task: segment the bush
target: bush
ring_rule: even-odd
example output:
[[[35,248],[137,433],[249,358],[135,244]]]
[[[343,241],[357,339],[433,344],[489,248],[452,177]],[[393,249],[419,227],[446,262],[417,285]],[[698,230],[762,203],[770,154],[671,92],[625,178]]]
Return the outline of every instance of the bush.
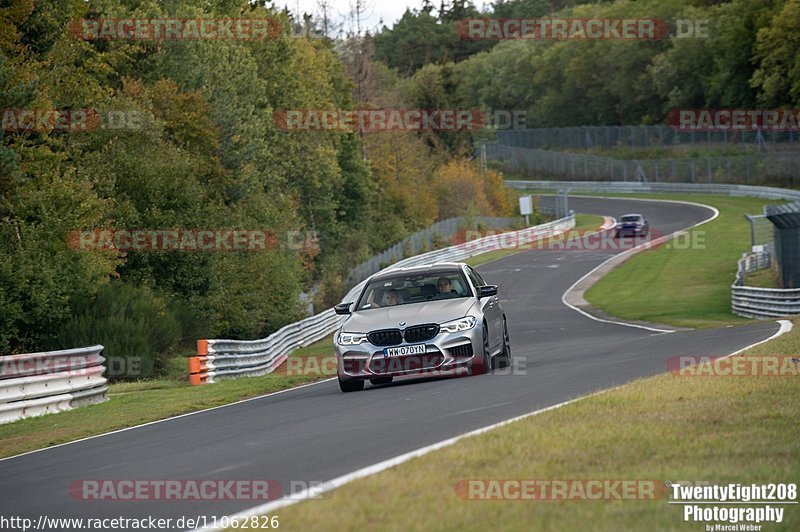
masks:
[[[196,339],[207,338],[212,327],[211,320],[197,309],[192,303],[179,299],[172,299],[167,304],[167,308],[169,312],[177,322],[180,330],[178,347],[184,349],[194,350],[196,346]]]
[[[181,325],[165,303],[149,289],[130,285],[123,282],[112,282],[100,288],[95,298],[75,303],[74,316],[62,330],[58,337],[60,348],[68,348],[100,344],[104,346],[103,356],[108,360],[109,375],[110,380],[132,380],[152,377],[163,371],[167,355],[181,340]]]

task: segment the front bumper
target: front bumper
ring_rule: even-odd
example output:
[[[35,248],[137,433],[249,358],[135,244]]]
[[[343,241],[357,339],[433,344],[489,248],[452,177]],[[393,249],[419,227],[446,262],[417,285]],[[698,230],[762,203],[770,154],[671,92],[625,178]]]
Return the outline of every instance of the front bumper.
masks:
[[[616,235],[618,236],[631,235],[636,236],[641,235],[646,233],[647,228],[643,226],[639,226],[637,227],[620,227],[616,228]]]
[[[382,347],[366,342],[356,346],[342,346],[337,343],[338,331],[334,340],[334,351],[336,356],[338,373],[341,378],[358,379],[367,379],[381,377],[426,374],[450,373],[469,368],[473,359],[483,355],[483,346],[482,329],[477,326],[469,330],[452,333],[441,332],[431,340],[425,342],[427,352],[423,355],[411,355],[399,357],[384,357]],[[394,347],[412,345],[404,342]]]

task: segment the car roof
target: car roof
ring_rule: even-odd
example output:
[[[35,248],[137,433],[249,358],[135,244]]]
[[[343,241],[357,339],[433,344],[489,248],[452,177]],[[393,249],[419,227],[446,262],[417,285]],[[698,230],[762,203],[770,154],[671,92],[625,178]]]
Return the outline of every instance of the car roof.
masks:
[[[465,263],[455,262],[439,262],[435,263],[409,267],[391,268],[385,271],[377,273],[369,278],[370,281],[396,276],[398,274],[412,274],[416,273],[425,274],[432,274],[450,272],[457,270],[460,272]]]
[[[643,218],[643,215],[636,213],[628,213],[630,214],[625,214],[620,217],[634,217],[632,216]]]

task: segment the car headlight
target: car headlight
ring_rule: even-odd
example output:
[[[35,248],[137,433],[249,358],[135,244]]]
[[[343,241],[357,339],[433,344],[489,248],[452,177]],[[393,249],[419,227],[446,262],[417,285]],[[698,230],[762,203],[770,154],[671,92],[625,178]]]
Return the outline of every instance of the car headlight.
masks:
[[[367,341],[368,341],[367,334],[355,333],[339,333],[337,340],[338,344],[343,346],[352,345],[358,345]]]
[[[470,316],[466,316],[466,317],[451,321],[440,325],[440,329],[441,331],[450,333],[468,330],[474,327],[477,321],[476,317]]]

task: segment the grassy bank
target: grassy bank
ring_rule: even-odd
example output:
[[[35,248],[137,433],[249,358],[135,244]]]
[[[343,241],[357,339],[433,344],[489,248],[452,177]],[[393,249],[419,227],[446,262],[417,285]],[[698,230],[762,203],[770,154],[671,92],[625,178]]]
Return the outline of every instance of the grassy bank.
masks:
[[[717,208],[720,214],[718,218],[693,230],[691,238],[685,238],[681,241],[692,246],[664,246],[638,254],[605,276],[586,292],[585,297],[594,306],[621,318],[692,327],[715,327],[749,321],[733,315],[730,310],[730,289],[741,253],[749,250],[749,226],[743,214],[762,212],[763,205],[770,202],[763,199],[692,195],[651,195],[655,199],[675,199],[703,203]]]
[[[771,268],[766,268],[746,275],[745,282],[745,286],[765,288],[781,288],[780,277],[776,266],[774,263]]]
[[[800,421],[800,380],[796,377],[686,377],[668,374],[646,379],[499,428],[325,494],[323,498],[276,510],[283,530],[322,529],[335,522],[339,528],[352,531],[365,525],[382,530],[432,529],[437,530],[580,530],[589,527],[593,530],[700,530],[703,524],[683,522],[681,508],[662,499],[651,501],[543,501],[465,500],[456,495],[456,483],[468,479],[586,479],[681,480],[749,484],[795,482],[800,478],[800,442],[795,431]],[[750,350],[754,355],[800,353],[800,329]],[[765,526],[762,530],[796,530],[800,524],[800,508],[786,505],[783,524]],[[380,493],[387,504],[374,503]]]
[[[217,406],[289,388],[330,377],[330,375],[298,375],[270,374],[259,377],[224,380],[214,384],[199,386],[190,386],[187,381],[169,380],[156,380],[114,384],[110,385],[108,395],[109,401],[65,412],[27,419],[0,426],[0,457],[5,457],[106,432]],[[332,355],[331,337],[293,352],[292,356]],[[186,374],[186,363],[183,359],[183,373]]]

